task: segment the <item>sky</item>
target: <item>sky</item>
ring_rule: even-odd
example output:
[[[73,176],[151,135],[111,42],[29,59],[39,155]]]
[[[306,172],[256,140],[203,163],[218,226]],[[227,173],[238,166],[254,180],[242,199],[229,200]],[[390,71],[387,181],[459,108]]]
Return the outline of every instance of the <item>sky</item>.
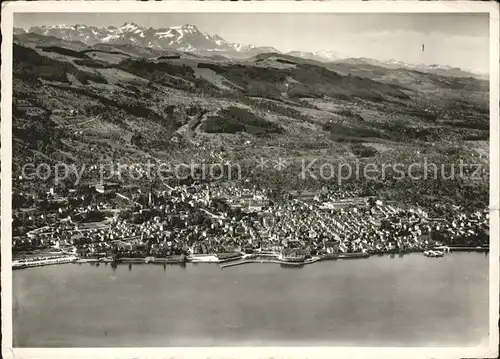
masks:
[[[287,52],[292,50],[313,52],[321,50],[332,51],[351,57],[367,57],[379,60],[395,60],[417,64],[434,64],[447,65],[477,72],[487,73],[489,65],[489,14],[470,13],[396,14],[363,14],[279,13],[113,13],[17,13],[14,19],[14,27],[28,28],[32,26],[66,24],[70,25],[79,24],[98,26],[119,26],[126,22],[132,22],[142,26],[157,28],[187,24],[196,25],[200,31],[212,34],[218,34],[228,41],[261,46],[272,46],[280,51]],[[426,47],[422,53],[422,43]]]

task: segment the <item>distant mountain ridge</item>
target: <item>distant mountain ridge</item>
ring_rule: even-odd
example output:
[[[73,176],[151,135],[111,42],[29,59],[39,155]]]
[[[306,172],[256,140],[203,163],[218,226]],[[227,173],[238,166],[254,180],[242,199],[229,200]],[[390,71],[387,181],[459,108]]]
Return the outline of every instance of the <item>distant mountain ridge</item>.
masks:
[[[210,52],[236,55],[241,54],[251,56],[265,52],[280,52],[272,47],[258,47],[250,45],[228,42],[220,36],[201,32],[196,26],[187,24],[180,26],[174,26],[156,29],[143,27],[136,24],[128,22],[119,27],[112,26],[100,27],[81,25],[57,25],[32,27],[27,30],[18,28],[14,29],[14,34],[31,33],[59,38],[69,41],[79,41],[89,45],[94,45],[98,43],[119,44],[125,44],[162,49],[172,49],[185,52],[196,52],[203,53]]]
[[[68,41],[78,41],[88,45],[94,45],[99,43],[123,45],[132,45],[157,49],[175,50],[185,52],[197,53],[204,55],[220,55],[228,57],[241,58],[249,57],[265,53],[283,53],[272,47],[259,47],[251,45],[229,42],[217,34],[213,35],[201,31],[194,25],[187,24],[180,26],[173,26],[155,29],[145,27],[132,23],[126,22],[120,27],[112,26],[98,27],[78,24],[74,25],[60,25],[38,26],[32,27],[27,30],[19,28],[14,28],[14,34],[22,34],[31,33],[59,38]],[[487,79],[489,75],[473,73],[459,68],[442,65],[409,64],[396,60],[381,61],[369,58],[354,58],[334,51],[322,50],[317,52],[291,51],[285,54],[292,56],[325,63],[335,62],[353,65],[369,65],[383,67],[390,69],[402,68],[447,76],[460,77],[474,77]]]
[[[311,52],[295,51],[291,51],[287,53],[289,55],[302,58],[307,59],[323,62],[330,62],[339,60],[349,58],[349,57],[333,51],[329,51],[321,50],[322,51]]]
[[[434,64],[430,65],[422,64],[410,64],[393,59],[386,61],[382,61],[369,58],[344,58],[333,62],[340,63],[345,63],[351,65],[357,65],[361,66],[365,65],[381,67],[394,70],[403,68],[404,69],[413,70],[427,73],[431,73],[444,76],[461,77],[473,77],[483,79],[487,79],[489,78],[488,74],[468,71],[457,67],[453,67],[445,65]]]

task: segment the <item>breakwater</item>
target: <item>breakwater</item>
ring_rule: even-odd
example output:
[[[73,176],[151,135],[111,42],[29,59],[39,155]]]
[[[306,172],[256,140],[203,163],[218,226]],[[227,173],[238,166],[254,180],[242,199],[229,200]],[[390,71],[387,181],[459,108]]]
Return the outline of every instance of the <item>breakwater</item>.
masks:
[[[316,262],[321,259],[317,257],[312,259],[299,262],[294,262],[286,261],[275,259],[244,259],[239,261],[235,261],[220,265],[221,269],[229,267],[237,266],[247,264],[256,263],[260,263],[260,264],[264,263],[279,264],[289,266],[293,266],[298,267],[302,266]]]
[[[221,269],[236,266],[247,264],[256,263],[267,263],[278,264],[288,266],[293,266],[298,267],[314,263],[319,261],[326,260],[346,259],[365,258],[369,257],[371,255],[368,253],[345,253],[347,254],[335,255],[330,255],[318,256],[307,259],[303,261],[294,262],[292,261],[282,260],[276,257],[275,259],[264,258],[260,258],[256,256],[258,258],[249,258],[231,262],[226,264],[220,265]]]

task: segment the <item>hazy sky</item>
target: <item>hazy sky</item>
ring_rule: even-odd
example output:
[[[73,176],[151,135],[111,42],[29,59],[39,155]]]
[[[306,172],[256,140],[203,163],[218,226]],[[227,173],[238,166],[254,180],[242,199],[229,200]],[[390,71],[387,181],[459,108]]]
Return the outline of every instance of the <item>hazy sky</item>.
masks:
[[[115,25],[119,26],[126,22],[133,22],[139,25],[149,27],[165,27],[186,24],[196,25],[200,31],[220,35],[228,41],[263,46],[272,46],[284,52],[291,50],[308,51],[328,50],[355,57],[369,57],[381,60],[394,59],[410,63],[439,64],[454,66],[481,72],[488,72],[489,60],[489,14],[332,14],[284,13],[280,14],[208,13],[63,13],[26,13],[14,15],[15,27],[29,28],[30,26],[64,24],[81,24],[99,26]],[[422,44],[425,44],[425,52],[421,51]]]

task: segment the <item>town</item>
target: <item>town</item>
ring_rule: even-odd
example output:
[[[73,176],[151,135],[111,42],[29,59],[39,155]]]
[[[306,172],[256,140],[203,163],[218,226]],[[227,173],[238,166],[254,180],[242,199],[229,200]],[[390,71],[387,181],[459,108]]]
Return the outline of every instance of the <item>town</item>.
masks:
[[[323,189],[316,191],[289,191],[279,201],[270,199],[269,191],[243,187],[226,182],[210,182],[146,190],[116,183],[93,184],[88,183],[60,193],[52,188],[43,196],[35,198],[27,193],[19,192],[14,195],[13,228],[13,268],[70,262],[112,262],[180,264],[189,262],[270,261],[292,265],[301,265],[324,259],[363,257],[378,254],[400,254],[441,249],[488,250],[489,238],[489,211],[465,211],[459,207],[436,209],[432,215],[417,206],[400,205],[370,196],[363,196],[357,191]],[[438,218],[434,213],[443,213]]]

